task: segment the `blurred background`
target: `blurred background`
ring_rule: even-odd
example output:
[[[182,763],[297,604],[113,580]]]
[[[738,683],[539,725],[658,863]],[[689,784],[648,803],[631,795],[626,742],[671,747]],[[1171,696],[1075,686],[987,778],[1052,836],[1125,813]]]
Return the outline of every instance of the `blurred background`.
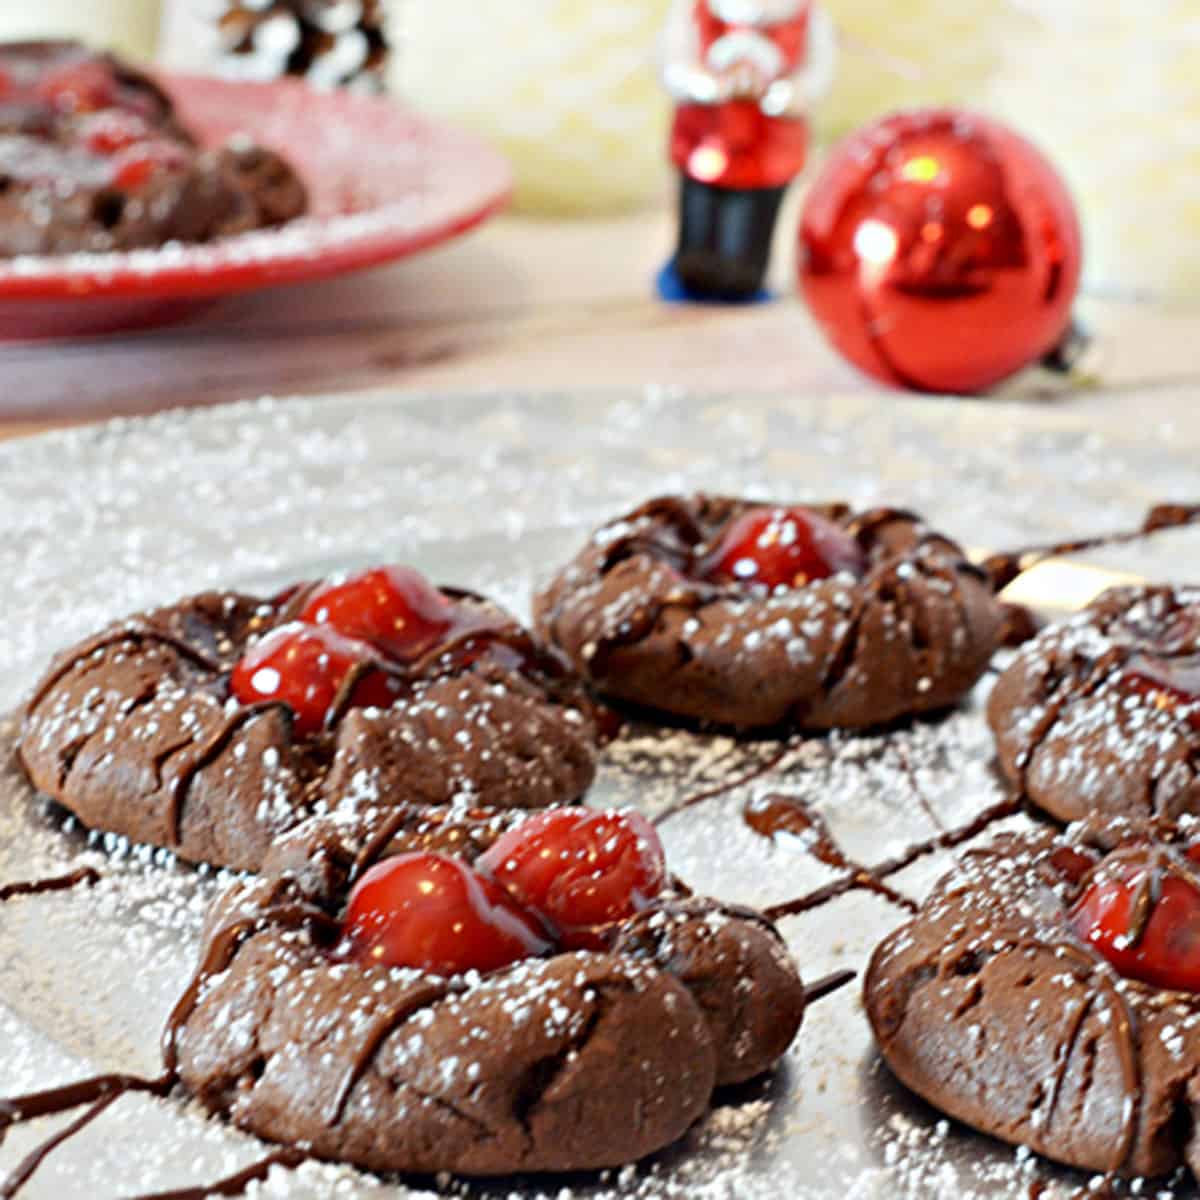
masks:
[[[1185,301],[1200,296],[1200,6],[1193,0],[905,0],[827,0],[826,7],[837,24],[840,55],[835,85],[813,120],[819,147],[897,105],[950,102],[977,106],[1009,120],[1048,152],[1071,183],[1082,211],[1089,250],[1087,286],[1103,291]],[[375,75],[408,103],[485,134],[506,152],[517,171],[517,207],[530,214],[606,214],[665,203],[671,175],[663,152],[671,109],[655,75],[655,48],[671,0],[346,0],[333,6],[345,28],[386,19],[392,58],[371,64]],[[0,36],[70,33],[180,68],[270,75],[272,67],[270,18],[305,6],[270,0],[42,0],[36,5],[3,5]],[[325,64],[325,82],[334,82],[356,51],[342,48],[342,64]],[[236,63],[226,50],[239,37],[257,50]]]

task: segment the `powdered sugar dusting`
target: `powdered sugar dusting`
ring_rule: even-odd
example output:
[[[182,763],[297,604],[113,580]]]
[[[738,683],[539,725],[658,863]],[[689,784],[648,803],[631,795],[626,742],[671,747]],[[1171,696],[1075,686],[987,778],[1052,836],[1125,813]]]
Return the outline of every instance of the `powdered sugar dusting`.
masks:
[[[1132,523],[1148,499],[1190,494],[1195,463],[1165,432],[1082,432],[1054,414],[1013,416],[1003,405],[685,398],[658,389],[637,396],[452,399],[389,396],[256,405],[85,430],[0,447],[0,507],[7,519],[0,557],[9,584],[0,634],[0,707],[13,708],[53,650],[123,614],[208,587],[261,589],[383,559],[409,559],[438,578],[493,595],[525,617],[532,588],[569,558],[592,528],[651,494],[696,489],[910,506],[967,543],[992,547]],[[1036,1180],[1052,1200],[1089,1188],[1091,1177],[1060,1171],[941,1120],[905,1095],[878,1065],[853,986],[814,1007],[779,1073],[727,1096],[684,1142],[647,1163],[582,1179],[383,1181],[347,1168],[311,1164],[251,1189],[258,1197],[429,1196],[564,1200],[580,1197],[768,1200],[919,1197],[1027,1199]],[[91,864],[106,877],[94,888],[9,902],[0,915],[0,1059],[9,1092],[105,1069],[154,1070],[159,1028],[191,970],[205,909],[226,878],[176,865],[168,854],[82,833],[30,796],[10,766],[0,778],[0,880],[25,879]],[[670,866],[687,882],[733,900],[777,903],[836,875],[799,837],[760,838],[742,825],[741,806],[774,790],[799,795],[816,808],[848,854],[869,865],[940,829],[960,826],[1000,797],[980,708],[987,681],[962,712],[891,733],[794,739],[776,770],[665,824]],[[129,1097],[45,1166],[28,1187],[29,1198],[93,1194],[97,1180],[119,1195],[215,1180],[260,1157],[263,1147],[178,1101]],[[653,814],[686,796],[746,777],[777,751],[773,743],[635,727],[607,752],[595,803],[633,803]],[[857,968],[905,915],[876,896],[854,892],[782,926],[807,980],[847,966]],[[944,854],[921,862],[889,881],[919,899],[948,863]],[[51,1121],[11,1131],[0,1153],[4,1170],[51,1130]],[[1160,571],[1195,558],[1193,539],[1175,537]],[[372,803],[373,783],[368,774],[352,780],[352,805]],[[1039,481],[1072,480],[1046,512]],[[1195,1193],[1146,1183],[1128,1194]],[[1164,1050],[1188,1032],[1174,1020]]]

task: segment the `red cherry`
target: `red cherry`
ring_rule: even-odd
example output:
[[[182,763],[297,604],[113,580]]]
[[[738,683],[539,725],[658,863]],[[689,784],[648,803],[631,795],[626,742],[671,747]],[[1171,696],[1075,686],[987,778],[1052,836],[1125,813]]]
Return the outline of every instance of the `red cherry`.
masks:
[[[1200,729],[1200,654],[1168,659],[1145,655],[1136,655],[1127,664],[1121,676],[1122,685],[1128,690],[1143,696],[1158,709],[1172,712],[1180,708],[1186,708],[1186,718],[1194,728]]]
[[[275,629],[250,648],[234,668],[231,683],[233,693],[243,705],[279,700],[292,708],[295,732],[305,737],[321,730],[347,676],[361,663],[378,662],[371,648],[326,629],[294,622]],[[378,667],[365,673],[354,689],[349,707],[389,707],[398,695],[398,685]]]
[[[1200,993],[1200,892],[1189,881],[1163,868],[1157,889],[1150,892],[1153,906],[1141,937],[1131,946],[1134,899],[1153,867],[1140,856],[1120,865],[1111,873],[1105,872],[1089,886],[1071,910],[1070,919],[1077,934],[1101,953],[1121,975],[1160,987]],[[1195,848],[1187,854],[1194,862],[1200,856]]]
[[[604,944],[602,929],[646,907],[665,885],[667,874],[663,848],[654,827],[640,813],[578,809],[555,809],[538,814],[502,836],[479,860],[479,869],[501,884],[521,905],[536,912],[560,932],[562,943],[569,947],[598,947]]]
[[[340,581],[327,583],[314,592],[301,614],[301,619],[311,623],[331,626],[341,634],[368,641],[389,656],[403,662],[415,661],[444,639],[455,623],[454,607],[451,601],[419,573],[408,566],[388,566],[365,571]]]
[[[1098,855],[1085,848],[1069,846],[1061,846],[1050,853],[1050,864],[1059,876],[1068,882],[1077,885],[1094,869],[1098,861]]]
[[[38,83],[38,93],[43,100],[65,113],[79,113],[94,112],[114,106],[117,99],[116,84],[111,72],[103,63],[92,60],[82,60],[49,70]]]
[[[865,571],[865,556],[853,537],[837,525],[816,513],[800,507],[782,508],[752,508],[728,525],[715,547],[701,564],[701,574],[712,581],[773,589],[797,587],[844,571],[860,578]]]
[[[144,142],[152,137],[152,131],[145,121],[133,114],[117,110],[105,110],[86,118],[81,127],[81,136],[86,147],[95,154],[107,157]]]
[[[130,148],[119,155],[115,162],[115,186],[125,191],[137,191],[159,174],[182,165],[187,160],[183,151],[166,142],[146,142]]]
[[[544,953],[551,946],[535,917],[521,909],[501,887],[458,860],[431,853],[415,852],[388,859],[369,870],[351,891],[343,929],[351,957],[360,964],[418,968],[443,975],[496,970],[524,958]]]

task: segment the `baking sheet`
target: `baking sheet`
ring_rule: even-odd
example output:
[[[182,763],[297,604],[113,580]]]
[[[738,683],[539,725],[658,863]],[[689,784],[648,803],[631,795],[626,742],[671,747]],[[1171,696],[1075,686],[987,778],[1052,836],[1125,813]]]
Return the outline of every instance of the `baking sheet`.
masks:
[[[1194,452],[1171,427],[1130,429],[1127,417],[1085,424],[1065,411],[983,402],[896,401],[885,398],[696,397],[651,390],[610,396],[362,397],[249,405],[70,432],[0,447],[0,577],[6,581],[0,628],[0,711],[14,708],[51,652],[115,616],[210,586],[266,589],[338,568],[389,560],[410,560],[438,579],[487,592],[526,615],[532,591],[596,524],[656,493],[701,488],[776,497],[911,506],[969,545],[1000,547],[1134,524],[1153,501],[1195,498]],[[379,1180],[348,1168],[315,1164],[271,1175],[262,1196],[686,1197],[690,1200],[813,1200],[837,1197],[995,1197],[1070,1197],[1095,1182],[964,1130],[903,1093],[877,1061],[854,985],[815,1006],[777,1075],[728,1095],[681,1145],[625,1171],[542,1181]],[[162,1021],[192,969],[200,920],[223,877],[172,863],[169,854],[86,833],[31,794],[10,764],[0,774],[0,883],[95,865],[105,877],[94,889],[12,901],[0,908],[0,1091],[8,1095],[106,1070],[155,1071]],[[980,711],[987,680],[961,713],[883,735],[796,739],[771,773],[663,826],[671,866],[696,888],[761,906],[802,894],[834,877],[796,838],[760,839],[740,819],[746,800],[773,790],[801,794],[817,806],[847,853],[869,864],[972,817],[1002,797]],[[265,1147],[179,1101],[127,1097],[57,1153],[31,1180],[22,1197],[115,1197],[212,1181],[262,1156]],[[775,753],[773,744],[637,728],[608,752],[593,802],[635,803],[652,812],[686,795],[743,776]],[[875,943],[905,915],[876,896],[855,892],[782,925],[807,979],[865,963]],[[1091,560],[1104,568],[1195,581],[1200,568],[1200,531],[1185,531]],[[1,1173],[69,1117],[14,1128],[0,1149]],[[918,899],[950,861],[937,854],[891,881]],[[1138,1194],[1195,1196],[1194,1189],[1155,1182]],[[11,759],[12,723],[0,727],[0,758]]]

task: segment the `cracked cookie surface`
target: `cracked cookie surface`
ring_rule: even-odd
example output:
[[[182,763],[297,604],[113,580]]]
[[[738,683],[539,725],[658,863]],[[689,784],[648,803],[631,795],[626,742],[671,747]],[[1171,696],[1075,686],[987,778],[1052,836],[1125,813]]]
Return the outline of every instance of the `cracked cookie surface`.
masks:
[[[348,817],[314,818],[280,841],[260,879],[235,885],[209,914],[199,972],[172,1017],[166,1040],[168,1063],[206,1107],[259,1136],[378,1170],[482,1175],[602,1168],[636,1160],[678,1139],[708,1107],[714,1087],[754,1077],[770,1068],[791,1043],[804,1013],[804,988],[778,933],[760,914],[705,899],[666,895],[620,926],[606,950],[565,952],[526,960],[497,972],[445,978],[412,969],[359,966],[331,955],[349,884],[375,861],[414,849],[451,849],[470,861],[522,817],[514,812],[445,819],[438,813],[397,821],[382,837],[377,822]]]
[[[657,498],[600,528],[577,556],[535,599],[535,629],[564,652],[599,693],[669,715],[741,729],[783,727],[818,730],[868,727],[954,705],[975,684],[1000,641],[1005,616],[985,577],[952,541],[928,529],[917,516],[887,508],[857,514],[841,504],[804,506],[852,535],[863,552],[865,572],[860,580],[842,573],[761,596],[736,585],[712,583],[701,577],[699,566],[730,524],[760,504],[743,499],[700,495]]]
[[[579,683],[552,657],[535,648],[513,618],[479,598],[456,601],[487,616],[498,643],[517,646],[520,655],[483,654],[467,662],[442,662],[434,655],[404,680],[404,693],[389,708],[351,708],[330,731],[298,736],[285,703],[239,704],[229,693],[230,674],[247,647],[299,611],[309,588],[276,600],[230,593],[206,593],[119,622],[57,656],[27,704],[17,755],[34,785],[77,815],[86,825],[171,849],[186,859],[257,871],[272,841],[310,815],[326,811],[436,805],[540,807],[577,800],[592,782],[598,736],[592,706]]]
[[[1150,985],[1121,975],[1076,929],[1071,910],[1109,857],[1124,848],[1195,842],[1200,827],[1150,829],[1143,824],[1108,820],[1058,833],[999,837],[993,845],[968,852],[935,889],[916,917],[890,935],[875,951],[864,982],[864,1004],[883,1058],[901,1081],[931,1104],[974,1128],[1072,1166],[1100,1172],[1152,1176],[1200,1166],[1200,1150],[1192,1133],[1200,1093],[1200,1057],[1195,1050],[1200,1024],[1200,995]]]
[[[1200,695],[1188,695],[1200,679],[1200,590],[1156,586],[1113,588],[1066,622],[1049,627],[1023,647],[998,679],[988,700],[988,719],[996,740],[998,762],[1007,779],[1034,804],[1063,822],[1096,814],[1151,817],[1200,812],[1200,786],[1195,759],[1200,752]]]

